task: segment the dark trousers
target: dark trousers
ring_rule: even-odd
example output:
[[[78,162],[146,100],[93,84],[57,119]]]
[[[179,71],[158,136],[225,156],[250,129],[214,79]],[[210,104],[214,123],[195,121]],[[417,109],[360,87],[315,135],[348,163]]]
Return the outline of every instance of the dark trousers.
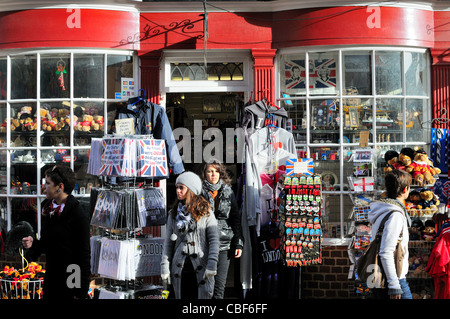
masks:
[[[189,257],[186,257],[183,268],[181,276],[181,285],[180,290],[181,299],[187,299],[194,300],[198,299],[198,285],[196,276],[196,272],[193,267],[192,263]]]
[[[217,275],[214,277],[215,279],[214,293],[213,298],[216,299],[223,299],[224,297],[225,286],[226,284],[228,272],[230,261],[229,250],[219,251],[219,256],[217,266]]]

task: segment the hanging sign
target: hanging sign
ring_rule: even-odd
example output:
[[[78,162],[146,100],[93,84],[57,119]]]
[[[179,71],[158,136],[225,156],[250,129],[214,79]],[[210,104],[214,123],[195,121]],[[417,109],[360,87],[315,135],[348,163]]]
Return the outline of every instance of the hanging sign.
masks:
[[[137,141],[138,150],[137,151],[138,159],[137,168],[138,166],[137,175],[139,177],[168,177],[169,173],[167,162],[166,145],[164,140],[156,139],[141,139]]]

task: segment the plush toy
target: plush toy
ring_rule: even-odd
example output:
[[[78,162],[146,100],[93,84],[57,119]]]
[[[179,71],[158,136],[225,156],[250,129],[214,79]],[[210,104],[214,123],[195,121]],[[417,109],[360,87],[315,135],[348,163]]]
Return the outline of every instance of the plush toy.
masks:
[[[431,220],[427,220],[425,223],[425,227],[423,231],[422,232],[422,238],[426,241],[433,241],[435,238],[435,223]]]
[[[399,155],[400,155],[397,151],[391,150],[390,150],[385,153],[384,157],[386,164],[385,169],[384,167],[384,172],[388,172],[393,170],[394,169],[400,169],[404,170],[405,166],[399,161]]]
[[[92,122],[93,120],[93,116],[88,114],[84,114],[82,117],[81,124],[81,130],[85,132],[86,132],[90,131]]]
[[[398,163],[399,162],[405,166],[405,168],[409,166],[412,162],[414,157],[414,151],[412,148],[406,147],[401,149],[398,159]]]
[[[420,196],[421,200],[417,206],[417,208],[422,210],[425,214],[430,215],[428,214],[433,214],[437,211],[437,207],[440,203],[439,198],[429,189],[422,189],[420,192]]]
[[[418,215],[418,206],[421,200],[420,192],[416,190],[412,190],[414,191],[410,191],[408,198],[405,201],[405,206],[410,216],[413,217]]]
[[[412,221],[411,226],[409,230],[409,240],[420,240],[422,237],[422,231],[424,230],[424,226],[423,222],[419,219],[417,219]]]
[[[408,166],[407,171],[410,172],[415,182],[419,185],[423,185],[427,184],[432,185],[435,183],[435,178],[432,176],[436,175],[437,171],[429,165],[428,155],[424,152],[416,152],[413,162]]]

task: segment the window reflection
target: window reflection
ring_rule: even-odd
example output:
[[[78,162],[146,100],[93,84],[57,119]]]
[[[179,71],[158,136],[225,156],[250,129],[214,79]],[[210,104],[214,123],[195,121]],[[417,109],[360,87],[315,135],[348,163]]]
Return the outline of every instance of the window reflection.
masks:
[[[104,98],[104,56],[96,54],[74,54],[74,98]]]
[[[65,54],[63,55],[42,55],[40,60],[41,68],[40,85],[41,83],[41,98],[70,98],[70,54]]]
[[[26,55],[24,56],[17,56],[11,57],[11,99],[31,99],[36,98],[37,93],[36,90],[36,78],[37,70],[36,55]]]

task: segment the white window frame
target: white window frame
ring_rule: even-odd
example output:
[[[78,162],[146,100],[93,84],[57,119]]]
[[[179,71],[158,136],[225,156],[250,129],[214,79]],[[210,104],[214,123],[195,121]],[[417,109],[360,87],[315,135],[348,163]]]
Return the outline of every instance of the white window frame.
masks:
[[[108,125],[107,112],[107,106],[109,102],[123,102],[128,99],[115,99],[107,98],[107,61],[108,55],[127,55],[133,57],[134,61],[133,72],[136,85],[134,95],[136,95],[140,86],[139,58],[136,51],[128,50],[82,49],[77,49],[67,48],[69,49],[29,50],[2,50],[0,53],[0,58],[7,58],[7,99],[0,101],[1,104],[6,104],[6,115],[8,120],[10,118],[11,110],[11,104],[20,103],[35,103],[37,108],[40,108],[41,102],[60,102],[69,100],[72,108],[75,103],[92,101],[103,103],[104,121],[104,131],[106,134]],[[74,68],[73,60],[75,54],[98,54],[104,56],[104,87],[103,98],[73,98],[74,88],[73,74]],[[46,55],[49,54],[70,54],[70,98],[40,98],[40,80],[41,68],[40,61],[41,55]],[[11,57],[20,56],[25,55],[36,55],[36,99],[11,99]],[[38,193],[41,188],[42,177],[40,171],[43,166],[41,162],[41,150],[54,150],[62,148],[57,146],[41,146],[40,137],[36,141],[36,146],[28,147],[10,147],[11,135],[9,120],[6,133],[6,146],[0,148],[3,151],[7,151],[7,190],[6,194],[0,194],[0,199],[6,200],[7,210],[7,230],[10,230],[12,226],[11,215],[12,211],[11,198],[33,198],[42,199],[46,196],[42,194],[11,194],[11,160],[10,151],[28,149],[36,151],[37,187]],[[74,136],[73,130],[69,130],[70,138],[70,144],[63,147],[70,151],[70,167],[74,169],[74,162],[73,158],[75,150],[90,149],[90,145],[79,146],[75,146],[73,142]],[[37,213],[37,230],[40,235],[41,225],[40,213]],[[37,200],[37,212],[40,212],[41,208],[41,200]],[[89,197],[91,194],[75,195],[77,197]],[[40,121],[38,121],[38,128],[40,128]]]
[[[162,61],[161,83],[162,95],[166,93],[179,93],[202,92],[242,92],[246,93],[251,91],[251,80],[253,77],[251,66],[251,62],[250,51],[246,50],[213,50],[209,51],[195,50],[172,50],[163,52]],[[171,81],[171,63],[205,63],[222,63],[227,62],[234,63],[238,62],[243,63],[243,80],[237,81]]]
[[[331,47],[327,46],[319,46],[305,48],[303,47],[280,49],[275,60],[275,79],[276,101],[291,100],[302,100],[306,101],[306,144],[295,144],[299,148],[305,148],[309,158],[311,148],[326,147],[337,147],[340,153],[343,154],[344,149],[357,147],[358,143],[343,143],[343,139],[338,143],[329,144],[319,143],[312,143],[309,138],[311,129],[310,124],[310,101],[314,99],[334,99],[338,98],[340,105],[343,105],[343,100],[347,98],[357,98],[372,99],[375,103],[377,99],[390,98],[402,99],[402,107],[405,108],[406,99],[420,99],[429,101],[426,110],[428,111],[427,118],[431,120],[431,79],[430,56],[427,54],[427,96],[420,96],[406,95],[405,72],[405,52],[426,53],[428,52],[426,48],[393,47],[375,46],[361,46],[355,47],[335,46]],[[335,95],[326,95],[310,94],[309,83],[309,76],[306,77],[306,94],[302,95],[292,95],[287,98],[281,97],[280,55],[304,54],[307,62],[309,59],[309,54],[320,52],[338,52],[337,72],[338,82],[338,93]],[[368,95],[343,95],[343,58],[343,52],[350,52],[353,51],[368,51],[371,55],[372,94]],[[402,56],[402,94],[394,96],[392,95],[380,95],[376,93],[375,70],[375,52],[386,51],[401,52]],[[323,192],[324,195],[329,194],[340,195],[340,235],[336,238],[324,238],[324,244],[337,245],[348,244],[349,238],[345,238],[345,216],[349,213],[344,210],[344,196],[348,196],[349,192],[341,189],[339,191]],[[403,141],[389,144],[395,146],[408,146],[417,145],[425,147],[430,144],[430,140],[411,142],[406,140],[406,125],[403,128]],[[339,184],[343,186],[346,182],[344,174],[344,161],[343,156],[340,156],[340,169]],[[378,143],[375,138],[369,145],[372,149],[377,149]],[[341,124],[339,134],[343,137],[343,127]],[[306,74],[309,74],[309,66],[306,62]],[[403,111],[403,123],[406,123],[406,115]],[[340,118],[343,119],[343,111],[340,107]]]

